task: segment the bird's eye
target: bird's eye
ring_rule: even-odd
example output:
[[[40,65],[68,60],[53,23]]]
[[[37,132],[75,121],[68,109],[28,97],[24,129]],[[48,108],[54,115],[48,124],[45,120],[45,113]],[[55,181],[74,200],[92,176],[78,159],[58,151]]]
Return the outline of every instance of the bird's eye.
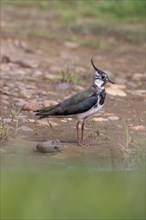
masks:
[[[103,79],[101,80],[105,80],[105,76],[103,74],[101,78]]]

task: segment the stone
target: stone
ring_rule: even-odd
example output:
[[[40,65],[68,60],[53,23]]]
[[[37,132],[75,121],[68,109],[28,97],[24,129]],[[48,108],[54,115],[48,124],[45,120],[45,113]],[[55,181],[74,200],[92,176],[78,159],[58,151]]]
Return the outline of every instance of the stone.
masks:
[[[56,88],[60,90],[61,89],[62,90],[66,90],[70,88],[72,86],[68,83],[64,82],[63,83],[59,83]]]
[[[117,116],[116,116],[112,115],[114,116],[109,116],[108,119],[111,120],[116,121],[114,120],[118,120],[121,119]]]
[[[20,107],[25,105],[26,103],[27,102],[23,99],[17,99],[18,101],[17,100],[16,105]]]
[[[53,127],[58,126],[58,123],[54,122],[49,120],[48,124],[49,122],[49,126]]]
[[[12,119],[10,118],[5,118],[7,119],[2,119],[4,123],[8,123],[12,121]]]
[[[59,125],[55,122],[48,120],[49,121],[38,120],[37,123],[38,126],[51,126],[52,127],[57,126]]]
[[[34,111],[41,108],[40,107],[37,103],[34,102],[34,101],[31,101],[27,102],[27,103],[23,105],[22,110],[25,111]]]
[[[58,104],[59,103],[53,100],[45,100],[43,103],[44,107],[46,107]]]
[[[142,96],[146,95],[146,90],[135,90],[134,93],[134,95]]]
[[[101,117],[99,117],[91,119],[96,122],[104,122],[109,121],[105,118]]]
[[[64,45],[69,48],[74,49],[78,48],[79,45],[77,43],[68,41],[66,41],[65,40]]]
[[[140,79],[145,77],[145,73],[135,73],[132,78],[135,80],[140,80]]]
[[[57,81],[61,79],[61,76],[54,74],[46,73],[48,74],[44,74],[43,77],[45,79],[51,80],[54,81],[56,80]]]
[[[22,126],[18,128],[20,129],[19,130],[25,131],[28,132],[32,132],[34,131],[30,128],[26,126]]]
[[[33,77],[37,76],[41,76],[43,74],[42,71],[41,71],[37,69],[33,71],[32,74],[36,75]]]
[[[143,125],[139,125],[131,127],[132,130],[137,131],[145,131],[146,129]]]
[[[126,97],[127,95],[122,89],[126,88],[125,87],[125,85],[110,85],[110,86],[106,88],[106,92],[111,95],[114,96]]]
[[[44,153],[50,153],[59,152],[61,149],[60,141],[58,140],[50,140],[52,141],[40,142],[36,145],[36,148],[39,152]]]
[[[23,60],[18,60],[16,61],[12,61],[15,63],[19,65],[24,68],[38,68],[39,66],[38,62],[37,62],[33,60],[29,60],[21,61]]]

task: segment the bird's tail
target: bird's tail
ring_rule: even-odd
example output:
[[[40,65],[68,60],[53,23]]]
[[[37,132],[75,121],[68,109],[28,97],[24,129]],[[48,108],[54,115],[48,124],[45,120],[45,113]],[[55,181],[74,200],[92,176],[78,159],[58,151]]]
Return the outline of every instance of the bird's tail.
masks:
[[[57,105],[46,107],[42,109],[37,109],[39,110],[34,111],[36,116],[39,116],[39,119],[46,118],[53,116],[55,112],[54,112],[56,107],[59,105],[57,103]]]

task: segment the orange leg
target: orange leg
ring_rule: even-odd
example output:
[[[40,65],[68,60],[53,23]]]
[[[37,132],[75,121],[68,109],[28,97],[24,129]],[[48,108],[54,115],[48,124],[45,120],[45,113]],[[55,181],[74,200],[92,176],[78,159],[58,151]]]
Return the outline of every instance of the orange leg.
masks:
[[[77,137],[78,145],[81,146],[80,138],[79,131],[79,127],[80,121],[78,121],[76,125],[77,135]]]
[[[77,135],[78,145],[80,146],[84,145],[83,140],[84,134],[83,136],[84,132],[85,120],[84,118],[81,126],[81,139],[80,136],[80,129],[79,124],[80,126],[80,121],[77,122],[76,127],[77,131]]]
[[[84,135],[83,137],[84,130],[84,126],[85,124],[84,120],[83,120],[81,128],[81,142],[83,145],[83,139]]]

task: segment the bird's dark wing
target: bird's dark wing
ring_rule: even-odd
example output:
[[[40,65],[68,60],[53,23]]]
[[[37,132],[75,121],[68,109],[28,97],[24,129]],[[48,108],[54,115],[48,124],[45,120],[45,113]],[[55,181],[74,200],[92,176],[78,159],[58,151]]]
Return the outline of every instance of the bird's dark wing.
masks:
[[[77,94],[73,96],[54,106],[48,107],[45,108],[37,111],[36,115],[40,116],[40,118],[42,118],[54,116],[60,116],[73,115],[75,114],[84,112],[89,110],[92,106],[96,104],[97,100],[97,94],[96,96],[93,89],[89,89],[85,91]]]
[[[85,99],[81,102],[77,104],[69,106],[65,106],[64,103],[61,103],[55,107],[51,110],[50,111],[46,111],[46,108],[44,111],[42,110],[38,112],[37,113],[36,115],[40,116],[40,118],[52,117],[55,116],[53,117],[62,116],[72,115],[85,112],[92,108],[97,102],[97,96],[91,96],[93,97],[89,97]]]

